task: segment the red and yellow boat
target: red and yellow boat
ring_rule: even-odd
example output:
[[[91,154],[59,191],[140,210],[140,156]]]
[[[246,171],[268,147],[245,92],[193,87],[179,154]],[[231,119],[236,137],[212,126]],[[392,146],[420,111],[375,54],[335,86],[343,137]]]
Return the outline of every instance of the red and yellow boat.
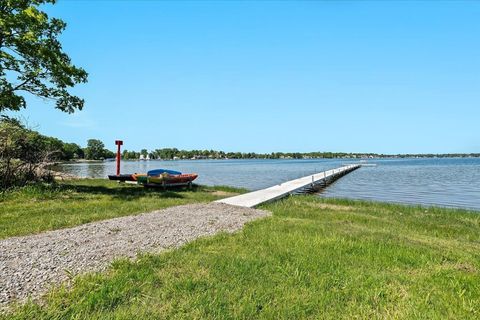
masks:
[[[145,186],[173,186],[190,185],[199,175],[194,173],[188,174],[183,174],[173,175],[165,173],[157,176],[137,175],[136,178],[137,183],[142,184]]]

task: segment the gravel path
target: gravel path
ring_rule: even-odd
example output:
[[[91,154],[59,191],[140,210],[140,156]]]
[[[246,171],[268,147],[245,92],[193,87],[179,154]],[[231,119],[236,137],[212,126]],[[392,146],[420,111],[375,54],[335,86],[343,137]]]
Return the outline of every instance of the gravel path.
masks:
[[[51,286],[67,280],[73,275],[85,272],[104,270],[115,257],[135,257],[138,252],[158,252],[166,248],[177,247],[198,237],[215,234],[220,231],[232,232],[239,229],[247,222],[257,218],[266,216],[270,213],[260,210],[238,207],[217,203],[209,204],[195,204],[179,206],[140,215],[124,217],[86,224],[73,228],[51,231],[36,235],[10,238],[0,241],[0,308],[15,300],[22,302],[28,297],[36,298],[47,291]]]

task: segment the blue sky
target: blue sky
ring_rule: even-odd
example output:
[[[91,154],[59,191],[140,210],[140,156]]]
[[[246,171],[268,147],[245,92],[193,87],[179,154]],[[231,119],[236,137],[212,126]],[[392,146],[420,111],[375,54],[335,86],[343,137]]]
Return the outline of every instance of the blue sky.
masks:
[[[114,139],[123,139],[125,149],[174,147],[185,149],[213,149],[262,152],[283,151],[330,151],[400,153],[480,152],[480,2],[473,1],[327,2],[248,1],[244,2],[76,1],[59,1],[56,5],[44,7],[50,15],[64,20],[69,24],[61,39],[65,49],[75,64],[84,67],[90,74],[88,83],[72,90],[86,100],[85,110],[69,115],[55,109],[51,103],[29,97],[29,108],[18,114],[43,133],[85,145],[88,138],[100,138],[109,148],[114,149]]]

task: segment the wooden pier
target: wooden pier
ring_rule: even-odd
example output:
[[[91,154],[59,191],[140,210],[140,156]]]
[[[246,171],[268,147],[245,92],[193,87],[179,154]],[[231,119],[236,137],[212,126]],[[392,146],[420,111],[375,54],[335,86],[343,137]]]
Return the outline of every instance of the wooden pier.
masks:
[[[310,192],[328,184],[344,175],[361,167],[361,164],[353,164],[307,176],[267,188],[232,197],[219,200],[215,202],[246,207],[254,207],[266,202],[276,200],[291,194]]]

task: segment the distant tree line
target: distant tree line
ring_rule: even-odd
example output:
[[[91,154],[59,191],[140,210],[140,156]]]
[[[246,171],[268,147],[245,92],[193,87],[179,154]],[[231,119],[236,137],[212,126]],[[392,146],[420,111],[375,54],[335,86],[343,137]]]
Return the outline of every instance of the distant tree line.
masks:
[[[2,138],[6,139],[6,128],[9,128],[12,132],[17,132],[28,141],[36,144],[36,148],[50,152],[50,161],[68,161],[77,159],[98,160],[116,157],[115,153],[105,148],[104,143],[97,139],[91,139],[87,140],[87,145],[84,149],[79,144],[73,143],[65,142],[57,138],[43,135],[36,131],[26,128],[19,120],[3,117],[0,120],[0,127],[3,131],[4,135]],[[18,137],[9,136],[13,141],[17,141]],[[11,129],[15,126],[15,130]]]
[[[311,152],[305,153],[295,152],[291,153],[287,152],[258,153],[252,152],[228,152],[212,150],[180,150],[176,148],[163,148],[150,151],[143,149],[139,152],[135,151],[125,150],[122,153],[122,159],[129,160],[136,160],[140,158],[160,159],[164,160],[185,159],[318,159],[349,158],[353,159],[376,158],[400,158],[423,157],[480,157],[480,153],[462,154],[401,154],[393,155],[370,153],[355,153],[333,152]]]
[[[54,137],[45,136],[34,130],[28,128],[18,120],[4,116],[0,116],[0,190],[15,186],[21,186],[30,182],[43,181],[51,181],[52,179],[50,172],[47,167],[50,163],[61,161],[67,161],[79,159],[86,159],[99,160],[110,157],[116,156],[112,151],[105,149],[104,145],[100,140],[92,139],[88,140],[86,148],[82,148],[78,144],[65,142]]]

